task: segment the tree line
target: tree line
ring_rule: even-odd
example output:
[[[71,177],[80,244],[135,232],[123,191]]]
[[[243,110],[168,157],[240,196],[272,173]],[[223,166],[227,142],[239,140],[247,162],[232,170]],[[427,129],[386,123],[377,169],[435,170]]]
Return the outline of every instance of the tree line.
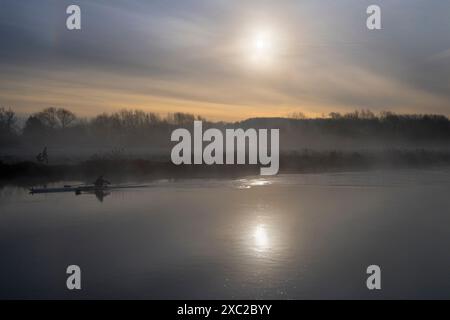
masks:
[[[347,113],[332,112],[325,116],[317,118],[308,118],[301,112],[294,113],[284,118],[256,118],[234,123],[210,122],[199,116],[187,113],[170,113],[164,116],[156,113],[125,109],[111,113],[103,113],[91,118],[79,117],[74,113],[64,108],[57,108],[51,107],[32,114],[20,123],[19,118],[11,108],[0,108],[0,145],[14,145],[39,143],[84,144],[124,143],[137,144],[153,143],[162,145],[166,144],[172,130],[177,127],[191,127],[194,120],[203,120],[205,126],[214,126],[220,128],[229,127],[247,127],[262,128],[279,127],[281,134],[290,138],[294,138],[298,135],[330,135],[338,137],[375,137],[446,141],[450,140],[450,121],[446,116],[429,114],[396,114],[392,112],[383,112],[376,114],[369,110],[359,110]]]

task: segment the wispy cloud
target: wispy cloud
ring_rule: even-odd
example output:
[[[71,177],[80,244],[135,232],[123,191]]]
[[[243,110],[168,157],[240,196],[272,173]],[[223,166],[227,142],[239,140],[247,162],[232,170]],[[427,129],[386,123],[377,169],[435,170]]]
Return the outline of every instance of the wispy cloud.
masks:
[[[210,118],[237,119],[250,116],[283,115],[295,111],[316,114],[359,108],[427,113],[432,112],[450,114],[449,18],[450,4],[439,1],[378,1],[382,7],[383,31],[371,32],[365,29],[365,9],[370,1],[244,1],[200,1],[194,0],[172,1],[77,1],[82,9],[82,32],[65,31],[65,6],[72,2],[51,0],[27,2],[3,0],[0,12],[0,35],[3,41],[0,50],[0,104],[7,104],[23,113],[53,105],[65,106],[85,115],[127,107],[136,107],[159,112],[179,111],[200,113]],[[246,47],[249,35],[259,29],[272,29],[276,45],[271,67],[257,69],[251,65]]]

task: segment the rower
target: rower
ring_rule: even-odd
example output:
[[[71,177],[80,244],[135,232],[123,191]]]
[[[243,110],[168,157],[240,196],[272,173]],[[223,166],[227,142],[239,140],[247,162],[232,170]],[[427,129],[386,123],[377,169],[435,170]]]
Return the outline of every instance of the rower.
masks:
[[[94,183],[95,187],[99,188],[107,186],[107,185],[111,183],[110,182],[104,179],[103,176],[104,175],[102,175],[98,177]]]
[[[45,146],[42,152],[37,155],[36,157],[37,161],[41,163],[46,162],[44,163],[48,164],[48,158],[47,147]]]

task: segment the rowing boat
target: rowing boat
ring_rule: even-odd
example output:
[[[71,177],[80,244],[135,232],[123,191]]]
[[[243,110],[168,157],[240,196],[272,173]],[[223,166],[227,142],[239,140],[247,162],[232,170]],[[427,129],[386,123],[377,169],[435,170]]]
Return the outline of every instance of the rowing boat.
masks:
[[[31,194],[52,193],[73,192],[77,193],[86,192],[99,192],[111,190],[116,189],[121,189],[134,188],[145,187],[141,185],[107,185],[103,186],[87,185],[73,186],[67,185],[62,187],[46,188],[30,188],[29,190]]]

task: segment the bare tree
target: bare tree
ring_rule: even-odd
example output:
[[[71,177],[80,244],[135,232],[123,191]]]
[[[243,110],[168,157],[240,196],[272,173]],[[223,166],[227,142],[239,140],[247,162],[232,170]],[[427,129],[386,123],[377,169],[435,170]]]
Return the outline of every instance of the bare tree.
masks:
[[[76,120],[76,115],[70,111],[67,110],[62,108],[58,108],[56,112],[56,116],[62,129],[64,129],[66,128]]]
[[[374,113],[372,111],[368,110],[361,110],[359,115],[361,119],[372,120],[376,119],[376,117]]]
[[[295,112],[291,113],[288,117],[292,119],[301,120],[307,119],[306,118],[306,117],[304,113],[302,112]]]
[[[42,124],[48,128],[49,128],[53,129],[57,127],[59,122],[57,115],[57,109],[52,107],[51,108],[47,108],[42,111],[37,113],[35,116]]]
[[[195,119],[195,117],[193,114],[178,112],[174,113],[169,113],[167,116],[167,121],[172,124],[179,125],[185,125],[193,123]]]
[[[337,119],[341,119],[342,117],[342,116],[340,113],[336,112],[331,112],[330,114],[329,112],[329,117],[332,119],[336,120]]]
[[[7,133],[13,133],[17,122],[17,118],[15,112],[14,112],[10,109],[0,108],[0,127],[3,132],[3,130]]]

